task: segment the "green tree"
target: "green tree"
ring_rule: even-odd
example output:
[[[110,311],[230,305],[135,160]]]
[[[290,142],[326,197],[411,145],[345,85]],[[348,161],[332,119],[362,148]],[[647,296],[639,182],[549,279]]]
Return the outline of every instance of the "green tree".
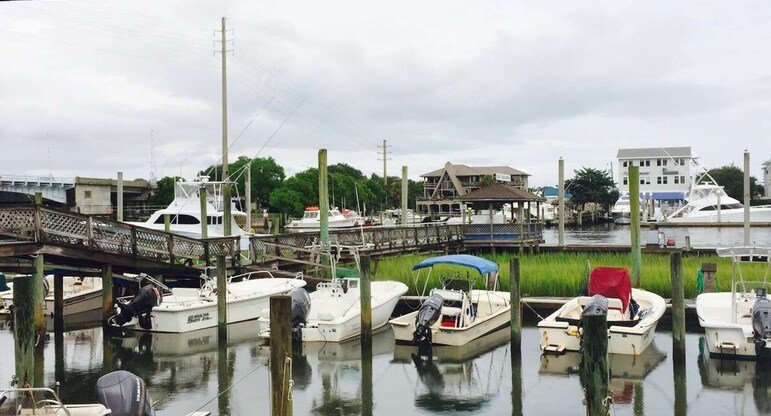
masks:
[[[270,193],[269,200],[270,205],[273,211],[289,214],[292,216],[297,217],[301,216],[304,210],[304,207],[302,195],[292,189],[286,188],[277,188]]]
[[[606,207],[612,205],[618,200],[619,194],[615,188],[615,184],[609,171],[583,167],[574,171],[574,178],[565,180],[566,190],[572,194],[571,201],[583,210],[583,206],[588,203],[595,203]]]
[[[486,175],[481,178],[480,183],[480,187],[486,187],[497,183],[497,182],[492,175]]]
[[[230,179],[236,183],[238,195],[243,198],[245,197],[245,175],[247,165],[251,163],[251,191],[253,201],[256,201],[258,207],[269,203],[269,197],[272,191],[281,186],[285,178],[285,173],[283,167],[277,164],[275,160],[271,157],[265,158],[256,158],[252,159],[246,156],[240,156],[233,162],[228,164],[228,172]],[[222,164],[210,166],[198,174],[201,175],[206,175],[215,180],[221,180]]]
[[[731,165],[709,170],[708,173],[718,184],[724,187],[726,194],[740,201],[743,201],[744,193],[744,175],[743,170],[731,164]],[[760,196],[756,178],[754,176],[750,176],[750,181],[751,199],[754,199]]]
[[[166,207],[174,200],[174,184],[178,181],[184,179],[180,177],[176,176],[174,177],[165,177],[159,180],[158,181],[156,187],[148,199],[146,204],[153,206],[161,206]]]

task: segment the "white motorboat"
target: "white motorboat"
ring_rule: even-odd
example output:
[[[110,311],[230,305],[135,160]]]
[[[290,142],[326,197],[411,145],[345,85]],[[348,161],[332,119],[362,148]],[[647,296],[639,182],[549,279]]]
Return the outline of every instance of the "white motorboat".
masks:
[[[127,222],[131,224],[161,231],[165,230],[165,215],[169,216],[170,232],[193,238],[200,239],[202,235],[202,218],[200,196],[199,192],[204,187],[206,191],[207,238],[224,237],[224,194],[223,189],[227,182],[219,181],[209,181],[207,177],[199,177],[194,181],[179,181],[174,184],[174,199],[166,209],[155,211],[145,222]],[[248,249],[248,238],[251,234],[243,229],[242,225],[246,226],[246,213],[236,208],[231,200],[231,236],[241,236],[241,250]]]
[[[18,388],[0,389],[0,414],[30,415],[53,416],[106,416],[112,414],[111,410],[106,407],[102,404],[71,404],[67,405],[63,404],[56,392],[49,388],[26,388]],[[36,400],[29,400],[29,397],[34,397]]]
[[[402,213],[401,209],[388,209],[379,213],[380,223],[384,226],[397,226],[402,225]],[[407,209],[406,216],[406,224],[410,225],[422,223],[424,218],[420,215],[415,213],[412,209]]]
[[[457,273],[454,279],[445,279],[445,287],[441,289],[433,289],[418,311],[413,312],[391,320],[392,325],[397,343],[411,343],[415,345],[464,345],[510,324],[510,293],[492,290],[469,290],[473,281],[461,279]],[[486,286],[494,289],[497,284],[497,275],[498,265],[494,262],[471,255],[449,255],[427,259],[413,266],[413,270],[429,269],[426,279],[430,278],[434,265],[450,265],[466,267],[477,270],[481,276],[488,275],[488,282],[495,280],[495,284]],[[462,284],[464,288],[454,288],[453,282]],[[421,277],[419,272],[415,282]]]
[[[630,199],[628,194],[622,194],[612,208],[610,212],[613,219],[614,223],[623,225],[625,224],[627,225],[631,223],[630,208]]]
[[[217,309],[218,300],[216,283],[208,276],[200,288],[176,288],[170,289],[151,278],[144,277],[153,284],[145,285],[137,295],[129,298],[120,298],[116,308],[116,313],[110,320],[110,324],[117,326],[140,330],[180,333],[217,326]],[[268,271],[252,272],[236,276],[230,277],[227,286],[227,323],[234,323],[258,318],[263,314],[263,310],[268,310],[270,297],[289,293],[292,289],[304,287],[307,283],[299,278],[274,278]]]
[[[328,214],[328,224],[330,229],[345,228],[352,228],[363,224],[363,219],[355,211],[346,209],[342,211],[332,207]],[[303,217],[298,219],[292,219],[286,226],[287,231],[318,231],[320,228],[320,211],[318,207],[306,207]]]
[[[667,217],[666,221],[672,223],[744,223],[744,207],[739,201],[726,194],[723,187],[711,182],[705,182],[692,185],[687,200],[687,204]],[[771,205],[749,207],[750,223],[771,223]]]
[[[72,315],[99,309],[102,307],[102,282],[101,278],[95,277],[83,277],[63,276],[63,288],[64,316]],[[54,284],[54,275],[46,275],[44,284],[45,292],[44,313],[47,315],[53,315],[55,302],[53,290]],[[13,304],[13,291],[10,290],[0,293],[0,314],[9,313],[10,309]]]
[[[583,308],[592,301],[594,295],[601,295],[608,299],[607,321],[609,337],[608,346],[608,353],[638,355],[647,349],[653,338],[657,324],[666,309],[666,304],[662,296],[640,289],[632,289],[628,270],[624,268],[599,267],[592,271],[589,283],[589,296],[581,296],[571,299],[556,311],[537,324],[540,335],[540,348],[546,352],[580,351],[581,335],[580,325]]]
[[[720,248],[716,251],[720,257],[732,258],[731,292],[703,293],[696,297],[696,308],[700,326],[704,328],[707,347],[712,356],[742,357],[749,358],[768,358],[771,351],[771,301],[766,297],[769,284],[769,271],[771,267],[771,248],[745,247]],[[741,265],[748,262],[766,262],[765,275],[762,281],[745,281]]]

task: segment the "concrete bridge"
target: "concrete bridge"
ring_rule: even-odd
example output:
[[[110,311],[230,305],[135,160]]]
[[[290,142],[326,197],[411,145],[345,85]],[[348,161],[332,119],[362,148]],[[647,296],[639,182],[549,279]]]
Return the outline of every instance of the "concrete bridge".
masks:
[[[67,178],[47,176],[5,175],[0,175],[0,203],[16,203],[29,201],[37,192],[41,193],[44,200],[52,201],[64,205],[67,201],[67,190],[75,188],[75,178]]]

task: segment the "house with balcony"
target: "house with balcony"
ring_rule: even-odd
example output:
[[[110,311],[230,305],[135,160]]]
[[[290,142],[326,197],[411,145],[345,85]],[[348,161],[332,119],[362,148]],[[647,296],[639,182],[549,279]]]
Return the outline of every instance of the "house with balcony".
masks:
[[[416,200],[417,211],[425,215],[454,216],[460,216],[462,202],[459,198],[481,188],[484,178],[489,175],[496,183],[500,183],[524,190],[528,190],[528,180],[529,174],[507,166],[487,166],[475,167],[447,162],[443,168],[420,175],[424,179],[422,196]]]

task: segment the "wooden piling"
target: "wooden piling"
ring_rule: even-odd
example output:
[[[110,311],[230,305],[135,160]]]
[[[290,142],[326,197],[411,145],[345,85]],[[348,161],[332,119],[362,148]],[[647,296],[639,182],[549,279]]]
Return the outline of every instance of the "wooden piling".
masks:
[[[117,172],[117,190],[116,194],[117,199],[116,220],[122,223],[124,214],[124,194],[123,196],[124,189],[123,172]]]
[[[372,341],[372,332],[371,283],[372,277],[370,267],[370,255],[362,255],[360,261],[361,274],[360,279],[360,305],[361,313],[360,317],[361,327],[361,347],[363,352],[366,349],[370,350],[371,355]]]
[[[640,217],[639,166],[630,166],[628,171],[629,177],[630,216],[631,245],[632,271],[631,282],[633,287],[640,288],[641,262],[642,264],[640,237]]]
[[[15,366],[16,374],[21,385],[28,384],[35,387],[35,347],[38,342],[43,345],[42,338],[45,334],[45,324],[43,312],[44,262],[43,254],[38,254],[33,260],[34,271],[32,276],[14,279],[13,294],[15,338],[14,336]],[[38,385],[43,380],[37,380]]]
[[[167,233],[171,232],[170,231],[170,214],[163,214],[164,224],[164,231]]]
[[[290,385],[289,381],[292,377],[289,365],[291,354],[291,335],[290,320],[286,318],[291,316],[291,300],[289,296],[282,295],[270,297],[270,363],[271,385],[271,407],[273,416],[283,416],[292,414],[292,407]]]
[[[687,393],[686,368],[686,362],[684,358],[673,357],[673,371],[674,393],[675,398],[674,403],[674,410],[673,414],[676,416],[687,416],[687,404],[688,400]]]
[[[743,242],[745,246],[750,246],[750,202],[751,198],[750,187],[750,154],[746,149],[744,152],[744,169],[743,194],[744,213],[743,217],[744,221],[743,226]]]
[[[35,206],[36,205],[42,205],[42,193],[40,192],[35,192],[34,199]]]
[[[672,297],[671,301],[672,309],[671,313],[672,317],[673,360],[685,360],[685,318],[684,295],[682,259],[682,254],[680,249],[670,254]]]
[[[252,205],[251,182],[251,162],[246,164],[245,181],[245,195],[246,205],[245,209],[246,215],[246,232],[252,232]],[[264,221],[267,221],[267,218],[264,218]],[[267,225],[264,226],[267,228]]]
[[[54,276],[54,308],[53,313],[55,328],[57,321],[61,320],[63,321],[64,310],[63,291],[63,275],[57,272]]]
[[[607,415],[610,403],[607,399],[609,392],[608,340],[607,317],[607,311],[598,311],[586,309],[582,316],[583,336],[582,334],[583,347],[580,370],[581,380],[585,393],[585,398],[587,409],[587,415]]]
[[[226,260],[224,255],[218,255],[216,259],[217,263],[217,288],[218,338],[221,342],[227,339],[227,279]],[[290,313],[284,316],[291,316]]]
[[[209,222],[207,210],[207,192],[206,188],[203,184],[199,189],[199,200],[201,216],[201,238],[204,239],[208,238],[208,224]]]
[[[511,394],[512,416],[523,416],[523,408],[522,403],[523,403],[522,368],[522,360],[521,351],[517,348],[515,351],[515,344],[513,338],[511,341],[512,350],[511,359],[511,367],[512,389]]]
[[[511,340],[512,352],[521,350],[521,312],[520,289],[520,269],[519,258],[515,257],[511,259],[510,266],[510,294],[511,310],[510,314],[511,322]]]
[[[226,183],[223,186],[223,232],[224,236],[232,236],[232,193],[230,185]],[[223,180],[229,180],[226,176]]]
[[[114,312],[113,309],[114,298],[113,300],[113,285],[112,278],[113,272],[111,264],[104,264],[101,271],[102,287],[102,320],[104,325],[106,325],[108,320]]]
[[[402,172],[401,195],[401,225],[407,225],[408,221],[407,217],[408,203],[408,166],[402,166]]]
[[[558,184],[559,188],[558,197],[558,207],[559,211],[558,226],[558,246],[564,249],[565,243],[564,244],[565,222],[565,196],[564,173],[564,161],[561,156],[558,163]]]
[[[329,209],[328,184],[327,159],[327,149],[320,149],[318,153],[318,171],[319,201],[320,237],[320,242],[323,250],[329,248],[329,225],[328,221]]]

